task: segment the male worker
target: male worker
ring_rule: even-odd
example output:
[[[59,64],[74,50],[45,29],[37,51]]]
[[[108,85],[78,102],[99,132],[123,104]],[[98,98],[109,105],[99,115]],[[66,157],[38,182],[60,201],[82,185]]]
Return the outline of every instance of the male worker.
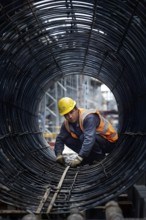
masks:
[[[116,131],[108,121],[100,115],[100,113],[96,110],[89,110],[77,107],[76,102],[72,99],[68,97],[62,97],[58,102],[58,108],[60,115],[65,117],[65,121],[63,123],[59,134],[56,139],[55,146],[56,161],[63,165],[66,163],[62,154],[64,149],[64,145],[65,145],[77,153],[79,155],[75,159],[71,161],[70,166],[72,167],[76,167],[80,165],[87,164],[91,164],[96,161],[103,159],[106,153],[108,153],[112,151],[118,138],[118,135]]]

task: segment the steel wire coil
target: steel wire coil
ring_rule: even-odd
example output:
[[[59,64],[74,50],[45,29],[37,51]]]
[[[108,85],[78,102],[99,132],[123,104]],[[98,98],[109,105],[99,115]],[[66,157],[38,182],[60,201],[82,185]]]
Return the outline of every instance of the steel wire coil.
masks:
[[[14,0],[1,1],[0,6],[1,10],[0,23],[0,107],[0,201],[24,210],[36,211],[47,189],[51,190],[41,212],[45,213],[50,203],[63,172],[64,168],[55,163],[55,156],[44,139],[38,125],[38,106],[45,93],[55,80],[70,74],[83,74],[97,78],[107,85],[113,93],[117,101],[119,114],[119,140],[116,149],[100,163],[92,166],[87,165],[79,168],[69,168],[59,193],[52,208],[51,213],[69,213],[71,208],[77,207],[81,210],[87,210],[116,197],[134,184],[144,172],[146,167],[145,157],[146,153],[145,99],[146,87],[146,16],[146,3],[142,0],[130,0],[80,1],[68,0],[64,1]]]

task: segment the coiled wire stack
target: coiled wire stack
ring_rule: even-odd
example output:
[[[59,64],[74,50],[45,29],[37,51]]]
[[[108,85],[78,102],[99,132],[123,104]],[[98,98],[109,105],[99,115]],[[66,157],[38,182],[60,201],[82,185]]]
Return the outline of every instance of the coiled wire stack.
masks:
[[[119,131],[120,137],[115,151],[99,164],[90,166],[87,165],[79,168],[69,168],[53,205],[48,212],[53,213],[69,213],[71,208],[77,207],[81,210],[89,209],[105,202],[119,195],[132,185],[144,172],[146,165],[145,159],[146,151],[146,125],[145,121],[146,113],[146,103],[145,99],[146,89],[146,6],[145,0],[131,0],[77,1],[71,1],[48,0],[44,1],[32,0],[19,1],[1,0],[0,7],[0,36],[1,40],[0,55],[0,169],[0,201],[13,205],[21,209],[42,212],[46,212],[54,194],[57,190],[57,186],[64,171],[63,167],[55,163],[55,157],[53,153],[48,147],[39,129],[38,122],[38,106],[45,93],[55,80],[70,74],[83,74],[91,76],[100,80],[110,88],[114,95],[118,104],[119,116]],[[44,204],[39,203],[45,196],[46,200]]]

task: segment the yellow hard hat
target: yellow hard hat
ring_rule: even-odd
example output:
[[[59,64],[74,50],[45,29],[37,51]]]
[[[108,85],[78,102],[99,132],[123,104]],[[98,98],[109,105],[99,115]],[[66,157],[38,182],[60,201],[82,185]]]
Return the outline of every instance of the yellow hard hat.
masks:
[[[73,110],[74,106],[75,108],[76,102],[74,100],[68,97],[65,97],[61,98],[58,102],[58,109],[61,116],[62,116],[68,113],[72,110]]]

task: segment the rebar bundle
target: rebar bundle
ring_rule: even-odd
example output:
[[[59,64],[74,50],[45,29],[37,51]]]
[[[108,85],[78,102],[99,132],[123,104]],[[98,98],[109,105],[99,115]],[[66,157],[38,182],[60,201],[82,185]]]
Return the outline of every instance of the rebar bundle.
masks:
[[[24,0],[1,0],[0,7],[0,111],[0,201],[17,207],[23,210],[37,211],[46,213],[54,194],[58,190],[58,194],[49,213],[68,213],[71,209],[76,207],[80,210],[85,210],[103,203],[119,195],[135,183],[144,172],[146,165],[146,128],[145,115],[146,103],[145,99],[146,87],[146,2],[142,0],[106,0],[102,1],[92,0],[61,0]],[[108,86],[115,96],[118,105],[119,117],[119,138],[116,149],[101,162],[91,166],[87,165],[77,168],[69,168],[60,189],[56,189],[65,168],[56,163],[54,154],[45,141],[38,125],[38,110],[40,101],[55,80],[71,74],[83,74],[99,79]]]

